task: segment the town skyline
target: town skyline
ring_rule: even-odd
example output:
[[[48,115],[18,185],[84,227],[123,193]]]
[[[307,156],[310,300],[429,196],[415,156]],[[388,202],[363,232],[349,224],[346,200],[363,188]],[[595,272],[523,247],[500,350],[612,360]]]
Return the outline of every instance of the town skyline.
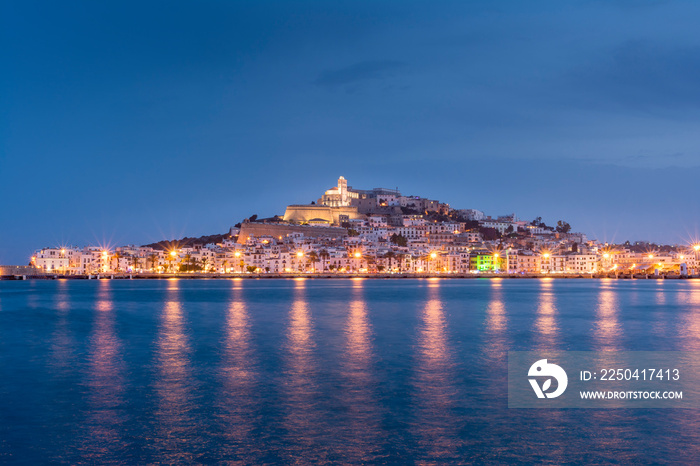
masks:
[[[283,214],[261,219],[255,214],[230,228],[228,234],[160,242],[148,245],[59,246],[39,249],[32,255],[29,267],[12,270],[15,275],[30,275],[37,273],[86,276],[116,274],[152,276],[182,273],[213,274],[220,276],[248,274],[377,274],[478,274],[595,276],[648,274],[684,276],[697,274],[700,267],[700,240],[678,247],[649,244],[604,244],[574,229],[565,219],[548,226],[540,216],[531,221],[519,219],[515,213],[493,217],[477,209],[463,208],[416,194],[403,195],[398,188],[357,188],[341,175],[335,184],[309,203],[288,205]]]
[[[429,2],[354,2],[319,6],[313,2],[258,4],[204,1],[194,10],[186,2],[169,2],[168,7],[126,1],[113,4],[66,5],[17,2],[2,5],[2,110],[0,114],[0,196],[3,216],[0,231],[0,264],[24,262],[37,244],[95,243],[138,244],[220,231],[235,219],[275,213],[281,203],[307,203],[323,185],[319,181],[343,175],[364,186],[387,185],[491,212],[517,212],[524,218],[565,219],[598,240],[679,243],[700,235],[700,157],[697,133],[700,106],[695,89],[700,38],[694,19],[700,14],[700,5],[692,2],[621,1],[562,4],[555,2],[443,2],[439,9]]]
[[[63,240],[50,244],[45,244],[41,247],[65,248],[76,247],[94,247],[100,249],[112,250],[127,245],[144,245],[165,242],[178,241],[185,237],[193,238],[220,234],[228,229],[231,225],[236,224],[252,216],[260,218],[270,218],[277,216],[284,217],[282,209],[277,208],[274,214],[266,215],[250,214],[245,217],[230,222],[217,231],[202,231],[190,233],[183,228],[180,233],[163,234],[156,236],[149,234],[141,235],[149,239],[139,242],[127,242],[121,243],[113,238],[119,235],[113,235],[108,239],[103,235],[102,239],[96,238],[91,241],[84,242],[69,240]],[[700,235],[688,234],[686,238],[681,237],[675,242],[660,242],[641,239],[615,239],[615,234],[609,239],[600,240],[595,234],[590,234],[580,229],[589,239],[598,241],[602,244],[646,243],[662,245],[676,245],[680,246],[698,243],[700,239]],[[485,216],[496,218],[508,215],[514,215],[517,213],[504,214],[504,212],[494,213],[485,213],[481,211]],[[5,262],[0,265],[26,265],[26,261],[12,264]],[[557,220],[544,218],[545,223],[549,222],[555,226]],[[28,252],[27,257],[31,258],[37,248],[35,247]],[[313,199],[313,194],[308,203],[319,201],[322,199]],[[319,183],[314,183],[311,187],[324,186]],[[290,196],[290,199],[301,199],[297,196]],[[401,189],[397,186],[389,189]],[[542,215],[535,218],[543,219]],[[474,210],[480,211],[480,209],[476,208]],[[449,205],[449,201],[444,203]],[[522,222],[522,218],[518,217]]]

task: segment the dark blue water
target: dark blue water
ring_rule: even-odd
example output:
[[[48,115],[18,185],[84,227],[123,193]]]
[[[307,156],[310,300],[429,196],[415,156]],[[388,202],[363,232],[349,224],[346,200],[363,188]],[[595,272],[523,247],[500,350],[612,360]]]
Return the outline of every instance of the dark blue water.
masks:
[[[687,409],[525,410],[507,409],[507,350],[700,350],[700,282],[669,280],[606,281],[586,280],[435,280],[137,280],[0,282],[0,463],[219,463],[262,464],[285,463],[575,463],[697,463],[700,456],[700,411]]]

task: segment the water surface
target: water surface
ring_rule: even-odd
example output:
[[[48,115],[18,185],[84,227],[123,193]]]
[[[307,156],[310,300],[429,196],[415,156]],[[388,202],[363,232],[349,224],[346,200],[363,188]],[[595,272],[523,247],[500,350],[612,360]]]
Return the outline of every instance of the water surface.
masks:
[[[700,457],[700,419],[696,410],[669,409],[563,410],[520,410],[507,408],[507,351],[512,350],[619,350],[700,351],[700,281],[658,280],[361,280],[81,280],[0,282],[0,463],[218,463],[264,464],[281,463],[500,463],[519,462],[580,463],[585,462],[696,463]]]

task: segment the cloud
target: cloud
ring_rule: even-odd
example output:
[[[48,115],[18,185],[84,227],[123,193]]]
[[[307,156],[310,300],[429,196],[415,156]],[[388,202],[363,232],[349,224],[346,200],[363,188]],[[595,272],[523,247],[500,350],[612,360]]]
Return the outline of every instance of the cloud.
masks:
[[[353,84],[363,81],[374,80],[383,80],[394,76],[398,70],[405,67],[407,63],[393,60],[371,60],[360,62],[346,67],[323,71],[313,83],[321,87],[336,87]]]

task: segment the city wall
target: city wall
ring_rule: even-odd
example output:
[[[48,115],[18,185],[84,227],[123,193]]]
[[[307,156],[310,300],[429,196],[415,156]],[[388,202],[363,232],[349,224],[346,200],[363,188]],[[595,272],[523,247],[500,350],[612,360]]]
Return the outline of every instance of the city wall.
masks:
[[[283,237],[289,234],[300,233],[307,237],[323,237],[321,236],[336,238],[348,235],[346,228],[318,226],[295,225],[283,224],[275,224],[248,222],[242,224],[238,238],[238,243],[244,244],[249,237],[252,236],[258,237],[262,236]]]
[[[31,266],[0,266],[0,276],[27,276],[44,275],[45,273],[42,269]]]

